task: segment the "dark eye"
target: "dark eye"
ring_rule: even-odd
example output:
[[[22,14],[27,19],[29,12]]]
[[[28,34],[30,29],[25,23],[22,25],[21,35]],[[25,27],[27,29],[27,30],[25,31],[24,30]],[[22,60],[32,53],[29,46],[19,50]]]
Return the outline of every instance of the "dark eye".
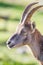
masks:
[[[23,29],[21,32],[21,34],[26,35],[26,33],[27,35],[26,30]]]

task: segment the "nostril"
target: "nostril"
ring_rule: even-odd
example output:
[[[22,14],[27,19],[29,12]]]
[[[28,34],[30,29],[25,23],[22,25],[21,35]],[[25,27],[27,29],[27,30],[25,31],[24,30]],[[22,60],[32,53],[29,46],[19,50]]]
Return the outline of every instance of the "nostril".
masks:
[[[9,41],[7,41],[8,46],[11,42]]]
[[[8,44],[12,43],[10,42],[9,40]]]

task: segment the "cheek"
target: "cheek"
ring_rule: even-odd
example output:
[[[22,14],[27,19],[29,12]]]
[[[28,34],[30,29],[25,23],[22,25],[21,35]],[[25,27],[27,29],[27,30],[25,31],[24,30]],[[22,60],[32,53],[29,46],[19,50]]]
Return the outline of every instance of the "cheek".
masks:
[[[31,40],[31,35],[28,35],[28,41],[30,44]]]
[[[17,44],[16,47],[20,47],[23,46],[23,43],[19,43],[21,44]]]
[[[31,33],[29,31],[28,36],[29,40],[31,37]]]

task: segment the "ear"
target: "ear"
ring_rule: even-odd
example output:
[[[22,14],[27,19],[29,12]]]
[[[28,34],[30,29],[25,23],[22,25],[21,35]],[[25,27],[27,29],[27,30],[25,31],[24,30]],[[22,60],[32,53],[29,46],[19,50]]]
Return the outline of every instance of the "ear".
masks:
[[[35,31],[36,27],[35,22],[32,22],[31,26],[32,32],[33,34]]]
[[[35,22],[32,22],[33,29],[36,27]]]

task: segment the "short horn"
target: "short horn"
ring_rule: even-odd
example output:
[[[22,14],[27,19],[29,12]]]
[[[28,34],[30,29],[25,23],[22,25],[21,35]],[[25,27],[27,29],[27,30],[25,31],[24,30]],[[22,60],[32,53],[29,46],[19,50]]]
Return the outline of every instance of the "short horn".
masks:
[[[30,9],[33,5],[38,4],[38,2],[33,2],[35,3],[32,3],[26,7],[23,13],[21,20],[21,22],[24,20],[25,16]]]
[[[35,11],[36,11],[40,8],[43,7],[43,5],[39,5],[41,6],[38,6],[32,9],[28,14],[25,21],[27,22],[30,21],[31,18]]]

